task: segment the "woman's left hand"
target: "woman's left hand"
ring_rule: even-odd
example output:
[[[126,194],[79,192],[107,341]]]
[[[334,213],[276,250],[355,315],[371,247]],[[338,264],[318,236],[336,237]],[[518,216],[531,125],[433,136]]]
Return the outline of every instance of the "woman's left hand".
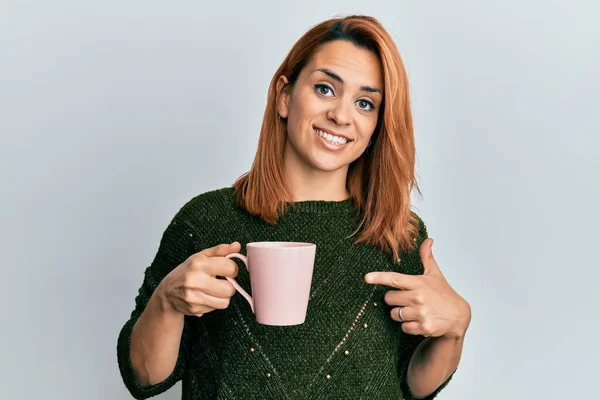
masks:
[[[439,337],[462,338],[465,334],[471,319],[471,312],[469,304],[447,282],[433,256],[432,250],[433,240],[429,237],[422,244],[419,250],[424,269],[423,275],[409,275],[392,272],[371,272],[365,276],[365,281],[370,284],[381,284],[397,289],[388,291],[385,295],[384,300],[389,305],[394,306],[390,312],[392,319],[402,323],[402,329],[405,333],[413,335],[422,335],[426,337]]]

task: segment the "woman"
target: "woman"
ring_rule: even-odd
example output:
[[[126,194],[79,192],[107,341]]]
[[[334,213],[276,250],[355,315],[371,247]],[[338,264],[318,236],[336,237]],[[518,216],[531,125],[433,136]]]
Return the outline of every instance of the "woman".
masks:
[[[146,398],[163,392],[182,379],[183,399],[393,399],[433,398],[447,384],[459,363],[464,338],[470,319],[470,305],[448,285],[434,260],[424,224],[410,209],[410,191],[417,187],[414,175],[415,151],[407,79],[399,53],[386,30],[372,17],[354,16],[325,21],[309,30],[293,47],[271,82],[256,158],[250,171],[238,179],[234,186],[201,194],[182,207],[165,231],[154,261],[146,271],[131,318],[124,326],[118,340],[118,362],[126,386],[135,398]],[[266,241],[305,241],[317,244],[311,296],[305,324],[289,327],[258,325],[247,303],[224,278],[238,275],[237,263],[223,256],[242,250],[241,242]],[[249,288],[247,271],[240,269],[237,280]]]

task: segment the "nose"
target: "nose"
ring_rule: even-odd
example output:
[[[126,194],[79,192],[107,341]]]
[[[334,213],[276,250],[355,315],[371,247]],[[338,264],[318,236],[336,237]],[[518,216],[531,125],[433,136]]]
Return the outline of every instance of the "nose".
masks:
[[[327,118],[332,121],[339,125],[348,125],[351,121],[351,112],[348,107],[345,103],[346,102],[338,101],[331,105],[333,106],[327,111]]]

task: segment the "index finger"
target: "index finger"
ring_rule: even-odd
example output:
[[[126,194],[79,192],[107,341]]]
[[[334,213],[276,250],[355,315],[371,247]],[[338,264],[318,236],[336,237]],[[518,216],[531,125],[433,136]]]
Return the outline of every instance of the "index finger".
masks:
[[[241,251],[241,246],[237,241],[232,243],[228,244],[227,243],[218,245],[214,247],[205,249],[200,252],[202,254],[208,257],[223,257],[231,253],[235,253]]]
[[[398,289],[410,290],[418,288],[419,276],[409,275],[393,272],[372,272],[365,275],[365,281],[370,284],[378,284],[387,286]]]

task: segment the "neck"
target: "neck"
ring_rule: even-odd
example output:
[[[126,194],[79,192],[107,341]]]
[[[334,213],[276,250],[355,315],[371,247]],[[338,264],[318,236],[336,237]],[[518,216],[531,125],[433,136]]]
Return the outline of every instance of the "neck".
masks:
[[[346,186],[346,181],[348,169],[347,166],[334,171],[323,171],[312,168],[305,163],[298,160],[296,156],[285,157],[284,167],[286,183],[291,193],[293,202],[314,200],[333,201],[342,201],[348,199],[350,196]]]

